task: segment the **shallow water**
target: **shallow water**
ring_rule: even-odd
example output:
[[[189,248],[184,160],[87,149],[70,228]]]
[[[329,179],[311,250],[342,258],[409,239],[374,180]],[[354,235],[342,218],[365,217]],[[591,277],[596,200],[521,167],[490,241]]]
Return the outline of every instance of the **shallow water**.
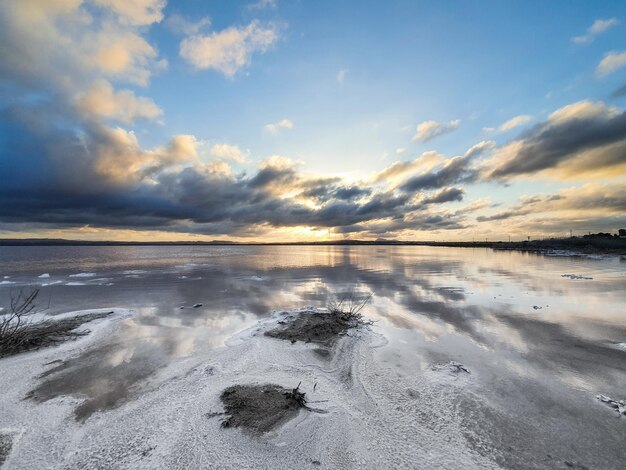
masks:
[[[397,377],[424,375],[435,364],[456,360],[471,370],[466,392],[454,402],[454,412],[461,416],[467,445],[506,468],[622,468],[626,458],[626,420],[594,398],[600,393],[619,400],[626,397],[626,263],[617,258],[595,259],[552,257],[484,249],[378,246],[364,247],[249,247],[0,247],[0,305],[6,306],[11,291],[39,287],[41,300],[53,314],[76,310],[117,307],[135,309],[136,314],[124,320],[115,334],[80,355],[51,367],[38,382],[34,396],[41,401],[68,394],[87,397],[75,412],[79,420],[88,419],[94,412],[127,406],[134,399],[159,387],[159,371],[177,367],[184,376],[185,359],[204,356],[224,347],[226,339],[278,310],[324,305],[330,297],[370,293],[373,298],[363,314],[376,322],[373,330],[385,336],[389,344],[376,350],[375,358]]]

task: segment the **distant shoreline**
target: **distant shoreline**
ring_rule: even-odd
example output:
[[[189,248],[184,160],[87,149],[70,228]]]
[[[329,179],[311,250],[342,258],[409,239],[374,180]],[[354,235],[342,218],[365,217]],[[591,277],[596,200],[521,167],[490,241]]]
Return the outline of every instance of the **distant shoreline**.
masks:
[[[424,241],[380,240],[371,241],[363,240],[354,240],[307,242],[236,242],[232,241],[162,242],[101,241],[91,241],[56,239],[0,239],[0,246],[423,246],[446,247],[475,248],[490,248],[496,250],[507,250],[546,253],[562,251],[571,251],[573,255],[578,254],[603,254],[626,255],[626,239],[622,238],[575,238],[537,240],[518,242],[488,241],[482,242],[446,242]]]

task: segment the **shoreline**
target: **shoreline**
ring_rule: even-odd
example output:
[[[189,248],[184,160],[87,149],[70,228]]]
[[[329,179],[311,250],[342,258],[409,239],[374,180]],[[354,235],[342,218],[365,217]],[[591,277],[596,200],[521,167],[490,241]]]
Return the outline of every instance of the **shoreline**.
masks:
[[[357,240],[306,242],[264,242],[205,241],[191,242],[142,242],[120,241],[89,241],[54,239],[0,239],[0,246],[29,246],[33,247],[50,246],[200,246],[336,246],[418,246],[464,248],[489,248],[495,250],[505,250],[546,254],[557,252],[563,252],[555,256],[604,255],[626,256],[626,238],[571,238],[567,239],[551,239],[511,242],[499,241],[471,242],[379,240],[370,241],[366,240]]]

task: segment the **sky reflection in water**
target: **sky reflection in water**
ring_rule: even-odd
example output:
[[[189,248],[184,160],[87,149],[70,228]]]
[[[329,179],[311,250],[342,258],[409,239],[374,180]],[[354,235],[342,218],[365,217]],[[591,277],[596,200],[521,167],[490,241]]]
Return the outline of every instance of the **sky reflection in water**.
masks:
[[[80,420],[95,411],[119,405],[159,384],[159,372],[172,367],[182,375],[190,368],[210,360],[212,349],[222,347],[226,338],[276,311],[309,305],[323,306],[328,298],[354,292],[373,294],[365,314],[378,322],[374,328],[388,337],[390,343],[376,354],[399,374],[415,374],[437,362],[455,360],[465,363],[474,373],[476,390],[495,406],[506,407],[511,400],[539,415],[538,403],[546,404],[556,416],[572,405],[583,410],[587,399],[597,393],[620,395],[626,388],[626,353],[618,345],[626,342],[626,263],[614,258],[607,260],[552,258],[512,252],[495,252],[485,249],[363,246],[359,247],[0,247],[1,304],[7,302],[10,290],[42,286],[42,298],[51,298],[51,313],[105,307],[135,308],[137,314],[124,320],[118,332],[103,343],[65,363],[51,366],[33,395],[42,400],[65,394],[79,394],[89,398],[76,412]],[[593,280],[563,279],[562,274],[581,274]],[[77,273],[96,273],[90,277],[69,277]],[[204,307],[179,309],[200,302]],[[600,426],[599,417],[589,415]],[[38,278],[46,272],[50,278]]]

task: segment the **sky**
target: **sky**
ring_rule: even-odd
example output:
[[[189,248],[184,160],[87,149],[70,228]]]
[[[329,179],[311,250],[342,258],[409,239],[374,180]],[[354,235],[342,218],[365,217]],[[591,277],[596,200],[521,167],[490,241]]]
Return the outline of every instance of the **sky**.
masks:
[[[513,240],[616,230],[626,226],[626,1],[405,1],[247,0],[3,0],[0,4],[0,238],[60,238],[94,240],[168,240],[307,241],[357,239],[448,240]]]

